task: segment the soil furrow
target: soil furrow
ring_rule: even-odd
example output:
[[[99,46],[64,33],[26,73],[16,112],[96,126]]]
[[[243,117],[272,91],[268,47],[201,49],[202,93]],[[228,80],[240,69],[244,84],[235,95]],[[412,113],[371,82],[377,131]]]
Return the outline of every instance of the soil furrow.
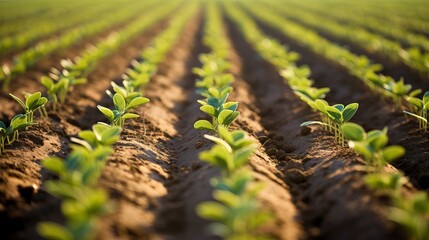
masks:
[[[235,26],[229,21],[229,32],[242,63],[242,76],[249,86],[254,97],[256,106],[255,112],[259,113],[263,127],[269,132],[268,137],[259,137],[266,148],[268,153],[274,157],[277,168],[285,174],[284,181],[290,186],[294,202],[299,211],[299,218],[309,239],[392,239],[396,233],[393,229],[393,225],[382,216],[382,200],[367,189],[363,181],[365,173],[363,160],[349,149],[338,146],[333,137],[329,136],[319,130],[313,130],[311,134],[309,129],[300,129],[299,124],[316,116],[304,103],[300,101],[286,85],[273,67],[261,59],[239,33]],[[338,174],[339,170],[344,170],[345,174]]]
[[[265,32],[279,40],[290,48],[291,51],[296,51],[301,55],[301,59],[296,63],[299,65],[308,65],[312,71],[311,78],[315,80],[315,87],[330,87],[331,91],[327,95],[326,100],[331,104],[340,103],[347,104],[352,102],[356,102],[360,104],[357,114],[353,117],[352,121],[362,125],[367,131],[375,129],[381,129],[388,126],[389,132],[390,143],[402,145],[407,151],[404,157],[394,162],[393,165],[405,173],[416,187],[422,189],[429,189],[429,164],[427,160],[429,157],[429,133],[425,133],[418,129],[418,122],[406,116],[390,101],[382,100],[378,94],[373,92],[359,79],[350,75],[346,69],[339,65],[301,46],[295,41],[264,24],[260,23],[264,28]],[[305,120],[317,119],[318,117],[309,118]]]
[[[356,43],[351,42],[351,40],[348,40],[337,37],[327,32],[313,27],[307,24],[302,22],[298,19],[290,17],[290,20],[311,30],[330,41],[334,44],[341,46],[347,49],[351,52],[357,55],[364,55],[368,57],[372,62],[382,64],[383,66],[381,73],[392,77],[398,80],[402,77],[404,77],[406,83],[412,84],[414,88],[421,88],[427,90],[428,83],[429,79],[420,74],[418,71],[413,69],[404,63],[400,59],[396,60],[383,53],[375,51],[373,52],[368,50]]]
[[[197,55],[192,48],[199,21],[194,16],[182,32],[188,32],[182,36],[167,56],[165,61],[160,65],[158,71],[146,88],[145,94],[151,101],[136,111],[144,118],[130,123],[126,129],[121,140],[118,144],[114,154],[108,162],[103,174],[100,184],[108,189],[117,206],[116,212],[106,218],[106,226],[113,229],[114,238],[129,239],[147,239],[159,238],[160,233],[156,226],[160,220],[156,217],[158,210],[164,208],[162,200],[169,193],[166,184],[171,177],[172,160],[177,150],[168,144],[176,133],[174,124],[178,119],[170,108],[184,97],[176,88],[175,82],[188,75],[188,65],[192,56]],[[169,92],[168,96],[162,92]],[[169,218],[162,220],[167,222]],[[176,147],[183,147],[183,144]]]
[[[86,38],[65,49],[57,51],[43,58],[30,68],[24,73],[14,77],[10,85],[10,88],[7,93],[3,92],[0,91],[0,104],[1,108],[0,119],[9,119],[21,110],[19,104],[12,99],[8,94],[11,93],[20,97],[23,98],[24,92],[30,92],[43,91],[44,89],[40,82],[41,77],[47,75],[52,68],[57,68],[61,69],[60,61],[63,59],[73,59],[89,46],[101,41],[106,38],[111,34],[123,28],[128,23],[132,21],[132,19],[114,26],[98,34]],[[133,19],[139,16],[136,15]],[[111,59],[111,56],[107,57]]]
[[[25,187],[25,191],[30,191],[33,183],[39,188],[44,180],[54,177],[49,173],[40,167],[40,161],[48,156],[56,156],[65,157],[69,151],[67,146],[70,138],[83,129],[88,129],[95,123],[99,121],[107,122],[96,107],[97,103],[108,107],[112,107],[111,99],[106,95],[105,90],[109,88],[111,80],[118,80],[133,59],[138,58],[141,51],[166,25],[167,19],[159,22],[123,47],[119,48],[116,52],[100,62],[88,77],[88,83],[75,89],[70,94],[64,105],[55,113],[49,114],[49,119],[41,119],[39,125],[31,127],[21,135],[20,141],[9,147],[6,153],[0,157],[0,165],[8,165],[18,162],[24,164],[15,170],[9,167],[1,175],[2,182],[1,187],[0,202],[2,206],[0,220],[10,221],[12,227],[4,231],[14,238],[28,239],[37,237],[34,227],[41,217],[45,220],[60,219],[59,202],[43,191],[28,196],[20,190],[20,186]],[[58,211],[49,210],[50,214],[42,214],[49,205]],[[21,231],[22,222],[26,222],[26,231]],[[25,174],[16,174],[17,170]]]

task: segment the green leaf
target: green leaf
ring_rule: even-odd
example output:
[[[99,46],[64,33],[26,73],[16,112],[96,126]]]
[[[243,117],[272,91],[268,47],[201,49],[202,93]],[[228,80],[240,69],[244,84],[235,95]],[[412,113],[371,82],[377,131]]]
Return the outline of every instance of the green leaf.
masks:
[[[328,114],[328,116],[334,120],[338,123],[342,122],[342,112],[336,108],[331,106],[326,106],[325,109]]]
[[[150,101],[148,98],[141,97],[137,97],[132,100],[131,101],[126,108],[126,110],[132,109],[142,105]]]
[[[37,92],[32,94],[26,99],[26,105],[27,109],[32,110],[33,110],[38,107],[37,105],[38,101],[41,97],[41,92]]]
[[[204,135],[204,137],[222,146],[230,153],[234,152],[233,151],[231,147],[227,142],[220,138],[213,136],[209,135],[205,134],[207,135]]]
[[[406,111],[402,111],[405,113],[416,118],[425,122],[428,122],[428,120],[424,118],[423,117],[413,113]]]
[[[206,113],[209,114],[209,115],[214,117],[216,112],[215,108],[213,106],[209,105],[204,105],[206,106],[201,106],[200,109],[201,111]]]
[[[198,121],[194,123],[194,128],[200,130],[214,130],[214,127],[209,121],[205,120],[198,120]]]
[[[409,97],[408,96],[407,101],[413,105],[419,110],[421,110],[423,107],[423,101],[417,98],[413,97]]]
[[[344,108],[342,112],[343,118],[343,122],[347,122],[354,116],[358,109],[359,105],[358,103],[351,103]]]
[[[226,109],[222,111],[221,111],[218,116],[218,120],[219,124],[226,125],[228,124],[224,124],[225,121],[227,117],[233,113],[233,111],[231,110]]]
[[[16,96],[10,93],[8,94],[14,99],[21,105],[25,112],[26,110],[27,112],[27,110],[26,106],[23,101]]]
[[[301,122],[300,127],[312,125],[325,125],[323,126],[329,125],[320,121],[307,121],[302,123]]]
[[[208,220],[220,221],[223,222],[228,214],[228,209],[223,205],[219,203],[215,202],[211,201],[213,202],[203,202],[198,205],[196,209],[197,214],[201,217]]]
[[[240,114],[240,112],[239,111],[235,111],[231,114],[224,120],[223,125],[229,126]]]
[[[125,110],[126,106],[126,102],[123,96],[117,93],[116,93],[113,98],[113,101],[115,106],[117,110],[123,112]]]
[[[395,146],[389,146],[384,149],[383,150],[383,157],[385,161],[389,162],[397,159],[401,157],[405,154],[405,150],[403,147],[394,145]]]
[[[127,113],[123,115],[122,114],[122,119],[125,119],[138,118],[140,117],[140,115],[132,113]]]
[[[57,240],[73,240],[74,238],[70,230],[63,226],[56,223],[43,221],[37,224],[37,231],[44,239]]]
[[[362,141],[365,137],[366,134],[364,128],[359,125],[355,123],[345,123],[341,125],[341,130],[347,140],[358,141]]]
[[[350,148],[354,149],[356,152],[360,154],[368,161],[372,159],[372,152],[370,151],[365,143],[357,141],[349,141],[348,143]]]
[[[429,91],[426,91],[422,99],[424,104],[425,104],[429,103]]]
[[[110,122],[114,122],[113,121],[115,117],[113,111],[107,108],[100,105],[98,105],[97,108],[107,117]]]
[[[60,174],[65,172],[66,170],[64,162],[64,160],[60,158],[56,157],[52,157],[50,158],[45,159],[42,161],[42,165],[47,169],[55,173]]]

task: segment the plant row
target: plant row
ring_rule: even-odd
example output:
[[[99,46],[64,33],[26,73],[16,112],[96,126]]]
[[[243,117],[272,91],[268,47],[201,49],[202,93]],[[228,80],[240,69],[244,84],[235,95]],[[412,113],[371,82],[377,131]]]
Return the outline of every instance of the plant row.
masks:
[[[40,23],[34,28],[28,29],[20,33],[15,34],[11,36],[7,36],[0,39],[0,50],[2,53],[6,53],[22,49],[29,46],[37,40],[55,33],[59,31],[63,32],[68,30],[68,28],[96,20],[99,14],[103,14],[104,11],[108,10],[112,10],[118,5],[114,4],[107,4],[101,7],[96,5],[82,9],[78,9],[70,12],[70,13],[61,15],[61,21],[52,21]]]
[[[53,19],[59,19],[63,15],[71,14],[75,14],[74,10],[79,11],[83,8],[90,7],[91,3],[87,3],[80,1],[75,1],[66,5],[59,6],[58,4],[51,6],[48,4],[45,5],[38,3],[38,5],[31,8],[28,6],[22,7],[21,5],[18,9],[13,9],[11,5],[6,3],[3,10],[0,14],[2,23],[4,23],[0,25],[0,36],[5,37],[9,37],[31,29],[33,26],[37,26],[39,24],[45,24]],[[5,15],[11,12],[18,13],[25,15],[26,11],[30,9],[37,11],[30,12],[27,16],[23,16],[13,20],[7,19]],[[42,9],[38,9],[38,7],[45,7]]]
[[[148,66],[154,70],[149,73],[142,73],[134,78],[126,77],[123,82],[123,87],[112,82],[114,94],[108,92],[114,104],[114,110],[98,106],[102,113],[106,115],[106,110],[112,114],[112,118],[108,117],[110,124],[101,123],[93,124],[92,131],[86,130],[78,133],[79,138],[71,138],[74,143],[70,145],[72,152],[64,159],[56,157],[48,158],[43,161],[44,167],[57,174],[59,179],[46,182],[45,187],[49,193],[62,199],[62,205],[61,209],[66,219],[64,225],[51,222],[42,222],[38,224],[38,233],[46,239],[96,239],[95,231],[101,216],[113,209],[112,205],[108,200],[108,195],[106,191],[96,186],[107,159],[114,151],[113,146],[119,139],[121,131],[124,126],[124,119],[140,117],[130,111],[146,103],[150,100],[143,97],[140,88],[131,88],[144,77],[146,84],[156,70],[158,64],[164,59],[166,54],[177,39],[186,22],[194,13],[196,9],[194,4],[171,19],[169,27],[153,40],[152,45],[143,51],[142,56],[147,57],[141,62],[134,62],[134,67],[129,71],[139,72],[141,66]]]
[[[298,7],[302,10],[310,11],[320,16],[326,17],[332,20],[343,22],[345,22],[349,24],[366,28],[374,32],[399,41],[407,46],[413,46],[418,47],[422,50],[429,51],[429,41],[427,37],[423,35],[412,32],[399,26],[397,26],[386,28],[381,20],[371,16],[366,16],[363,18],[358,15],[350,14],[350,11],[345,12],[343,11],[332,11],[332,8],[327,5],[323,4],[313,5],[306,3],[293,2],[293,7]],[[289,6],[292,2],[288,2]]]
[[[379,53],[396,61],[401,61],[411,68],[417,71],[423,76],[428,77],[429,75],[429,54],[421,51],[418,47],[413,47],[406,49],[402,46],[398,42],[384,38],[377,34],[372,33],[361,27],[344,25],[324,17],[318,16],[305,10],[301,10],[296,8],[279,8],[280,4],[273,4],[271,9],[272,11],[277,11],[285,16],[291,17],[315,29],[325,31],[333,36],[352,42],[360,46],[369,51]]]
[[[370,89],[387,99],[391,99],[396,104],[399,109],[405,108],[415,115],[420,115],[422,109],[417,109],[413,102],[408,102],[412,99],[415,99],[421,93],[421,89],[412,90],[411,84],[405,84],[403,78],[397,81],[391,77],[378,73],[383,66],[371,63],[369,59],[365,56],[358,56],[352,53],[348,50],[332,43],[314,32],[299,25],[289,21],[272,11],[272,8],[268,8],[260,4],[253,5],[245,5],[248,10],[262,21],[274,27],[286,35],[298,41],[316,53],[322,55],[328,59],[334,61],[347,69],[349,73],[363,81]],[[428,112],[426,107],[423,112]]]
[[[210,49],[209,53],[200,55],[201,67],[193,70],[200,77],[196,82],[197,92],[205,99],[197,101],[201,104],[200,110],[209,116],[211,122],[204,119],[196,121],[194,125],[195,129],[211,131],[212,135],[203,135],[214,143],[214,147],[200,153],[200,159],[219,169],[221,174],[217,177],[212,178],[210,182],[214,189],[212,195],[215,201],[208,201],[200,203],[196,210],[199,216],[213,222],[209,226],[210,233],[225,239],[266,239],[266,237],[258,232],[258,228],[270,219],[270,214],[262,210],[258,202],[257,196],[263,187],[260,183],[256,183],[246,165],[255,150],[255,143],[250,139],[245,131],[239,130],[232,131],[228,128],[239,115],[238,102],[229,102],[228,97],[232,89],[233,76],[227,73],[231,65],[227,57],[230,46],[223,32],[222,18],[217,5],[210,2],[207,6],[207,17],[204,32],[203,42]]]
[[[307,67],[297,66],[295,62],[298,58],[297,54],[292,52],[288,52],[285,47],[275,40],[267,37],[260,31],[254,21],[230,3],[226,8],[229,15],[238,26],[246,39],[262,57],[271,63],[279,70],[280,74],[300,99],[306,102],[313,110],[318,112],[321,116],[321,121],[311,121],[303,123],[302,126],[306,126],[312,124],[319,124],[324,126],[324,130],[334,132],[336,140],[343,145],[347,139],[349,147],[362,156],[366,161],[369,174],[365,177],[365,181],[371,188],[384,184],[389,187],[392,182],[386,182],[387,180],[392,181],[399,176],[403,179],[402,174],[396,173],[390,175],[384,171],[384,167],[390,162],[401,157],[406,151],[400,146],[393,145],[388,146],[387,128],[366,132],[362,127],[357,124],[349,122],[358,109],[358,103],[352,103],[346,106],[340,104],[330,105],[323,99],[327,90],[311,87],[313,81],[308,78],[310,71]],[[428,200],[428,196],[423,193],[416,193],[409,197],[400,194],[393,198],[393,210],[387,212],[388,218],[402,225],[404,229],[408,230],[413,239],[424,239],[428,237],[429,232],[427,229],[429,222],[427,216],[429,208],[422,206],[415,206],[414,203],[421,204]],[[303,85],[308,87],[310,92],[323,92],[323,94],[317,96],[308,94],[302,90]],[[400,186],[395,190],[400,192]],[[421,222],[415,224],[417,220]]]
[[[46,89],[47,95],[52,104],[52,109],[55,111],[58,104],[62,104],[65,102],[67,95],[75,86],[86,82],[86,76],[93,71],[94,68],[100,60],[109,55],[129,40],[148,28],[161,19],[165,17],[175,9],[179,2],[174,0],[169,6],[162,5],[152,8],[153,11],[136,19],[117,32],[93,46],[91,46],[83,52],[80,56],[75,58],[74,61],[68,60],[61,60],[62,70],[52,69],[50,75],[42,77],[41,82]]]
[[[132,5],[121,8],[110,15],[109,18],[102,18],[90,23],[70,29],[64,34],[56,38],[44,40],[38,43],[34,46],[17,55],[13,59],[11,66],[4,64],[0,70],[0,82],[2,85],[3,90],[7,89],[13,78],[22,73],[37,62],[43,57],[45,57],[59,50],[64,49],[87,37],[101,32],[107,29],[113,25],[117,25],[125,22],[140,13],[141,8],[142,9],[156,4],[152,1],[138,4],[137,6]]]
[[[19,140],[19,133],[22,131],[35,124],[34,119],[35,110],[39,110],[44,107],[48,100],[39,92],[31,94],[25,94],[25,100],[23,101],[14,95],[10,94],[10,96],[18,102],[25,112],[25,114],[16,114],[11,120],[8,126],[2,121],[0,121],[0,156],[5,150],[5,146],[10,145],[15,141]]]

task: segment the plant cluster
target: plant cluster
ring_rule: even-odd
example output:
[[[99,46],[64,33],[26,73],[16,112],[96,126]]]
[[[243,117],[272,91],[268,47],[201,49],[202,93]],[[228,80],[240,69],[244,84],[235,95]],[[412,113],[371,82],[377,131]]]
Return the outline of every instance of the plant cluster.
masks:
[[[323,16],[333,20],[346,22],[352,25],[354,25],[367,28],[377,33],[397,40],[409,46],[417,46],[423,50],[429,51],[429,42],[427,38],[422,34],[415,33],[406,29],[401,26],[395,26],[395,28],[386,28],[381,20],[375,16],[371,16],[371,14],[365,15],[365,18],[354,14],[350,14],[350,8],[341,8],[342,11],[333,11],[329,5],[323,3],[315,4],[309,4],[297,2],[289,2],[294,6],[300,7],[302,9],[304,8],[308,11],[310,11],[316,14],[323,14]]]
[[[341,24],[335,21],[322,17],[310,12],[296,8],[279,8],[280,5],[273,2],[271,10],[274,10],[289,17],[291,17],[316,29],[320,29],[340,38],[342,38],[357,44],[370,51],[380,53],[394,60],[398,60],[419,72],[426,77],[429,73],[429,68],[427,65],[429,58],[429,54],[422,52],[419,48],[413,47],[406,49],[401,44],[396,41],[385,38],[377,34],[368,31],[364,28],[355,25],[353,26]],[[324,24],[320,24],[322,19]]]
[[[425,131],[429,130],[428,129],[429,111],[429,91],[428,91],[423,95],[422,99],[410,96],[407,97],[407,101],[409,102],[410,106],[412,112],[406,111],[403,112],[407,114],[418,119],[419,123],[419,127]]]
[[[50,180],[45,183],[45,189],[51,194],[62,199],[61,210],[67,220],[64,225],[52,222],[41,222],[37,225],[37,229],[40,235],[46,239],[62,239],[66,240],[79,239],[93,239],[95,227],[99,217],[107,212],[109,208],[107,193],[96,185],[107,159],[114,151],[112,145],[118,141],[121,133],[121,128],[116,126],[112,126],[102,123],[93,124],[92,130],[86,130],[78,133],[79,138],[72,138],[73,144],[70,145],[71,153],[64,159],[53,157],[45,159],[42,163],[45,168],[55,173],[59,176],[59,180]]]
[[[305,28],[285,18],[280,14],[289,10],[277,7],[273,12],[273,8],[278,5],[271,5],[274,7],[267,7],[261,4],[256,4],[251,6],[248,4],[244,6],[253,14],[263,21],[278,29],[285,34],[296,39],[305,46],[315,52],[322,55],[331,60],[345,67],[353,75],[360,79],[372,90],[380,94],[383,98],[390,99],[396,104],[399,109],[409,107],[406,103],[407,98],[415,97],[421,93],[421,89],[412,90],[412,85],[404,83],[403,79],[397,80],[379,73],[382,68],[381,64],[374,64],[365,56],[357,56],[345,48],[332,43],[311,30]],[[409,112],[413,112],[412,108]]]
[[[311,86],[312,81],[307,78],[310,74],[310,70],[305,67],[297,67],[293,61],[282,61],[277,57],[282,55],[284,59],[288,59],[286,51],[284,47],[279,44],[274,40],[266,38],[259,30],[253,21],[232,4],[226,4],[226,10],[230,17],[237,23],[248,42],[252,44],[259,54],[274,65],[299,97],[313,108],[321,113],[322,121],[312,121],[304,123],[302,125],[315,124],[313,123],[324,125],[326,130],[332,130],[343,145],[346,139],[350,147],[363,156],[367,163],[369,174],[365,177],[365,181],[369,187],[386,192],[391,195],[394,205],[388,212],[389,218],[403,226],[409,232],[412,239],[418,240],[427,239],[429,235],[428,227],[429,225],[427,202],[429,198],[426,193],[417,193],[410,196],[402,195],[400,189],[405,180],[401,173],[395,173],[391,174],[383,171],[383,167],[392,161],[399,158],[405,154],[404,148],[396,145],[388,145],[387,128],[380,130],[375,130],[367,132],[360,126],[354,123],[348,122],[358,109],[358,103],[353,103],[346,106],[339,104],[330,106],[327,102],[310,94],[304,94],[295,90],[296,82],[300,82],[305,86]],[[415,111],[420,111],[426,103],[426,98],[421,99],[407,97],[411,104],[415,106]],[[298,56],[289,57],[297,60]]]
[[[114,93],[107,91],[112,98],[115,105],[115,111],[99,106],[100,111],[107,116],[111,124],[101,123],[93,124],[92,131],[86,130],[78,133],[78,138],[71,139],[74,143],[70,145],[72,152],[64,159],[53,157],[43,160],[43,166],[59,176],[59,180],[48,181],[45,186],[48,192],[62,199],[62,211],[66,219],[65,225],[49,222],[42,222],[38,224],[38,233],[46,239],[94,239],[96,226],[99,218],[110,209],[107,193],[96,185],[107,158],[113,153],[113,145],[118,141],[125,119],[137,117],[139,115],[128,112],[146,103],[149,99],[142,97],[142,93],[134,90],[139,88],[133,83],[133,79],[128,76],[123,82],[123,87],[111,82]],[[145,64],[155,70],[173,44],[184,25],[197,9],[195,5],[187,8],[183,15],[179,15],[172,20],[170,26],[153,41],[153,45],[143,52],[149,61]]]
[[[211,122],[204,119],[195,122],[194,128],[201,130],[208,130],[217,136],[205,135],[205,137],[215,143],[212,148],[200,153],[200,159],[219,169],[222,175],[211,179],[211,184],[214,188],[213,196],[216,201],[208,201],[200,203],[196,210],[198,215],[213,222],[209,226],[210,232],[225,239],[266,239],[266,237],[258,233],[258,228],[272,218],[270,214],[260,209],[257,196],[264,186],[255,182],[250,171],[245,167],[255,148],[254,142],[247,136],[246,132],[239,130],[231,131],[227,128],[239,116],[238,107],[238,102],[228,102],[227,98],[232,90],[231,84],[234,78],[228,72],[230,64],[227,58],[229,45],[225,37],[219,37],[224,35],[221,17],[218,8],[215,4],[208,4],[206,22],[203,41],[212,51],[199,57],[203,67],[194,69],[195,73],[201,78],[196,81],[197,92],[206,99],[197,101],[201,104],[200,110],[210,116]]]
[[[3,90],[8,89],[13,78],[22,73],[41,59],[61,49],[64,49],[87,37],[100,32],[115,24],[119,24],[128,20],[140,12],[138,11],[144,7],[151,6],[154,2],[142,2],[137,6],[134,4],[129,4],[129,7],[121,8],[117,11],[115,11],[107,18],[100,18],[95,21],[69,29],[66,33],[58,37],[38,42],[35,46],[28,49],[20,53],[14,57],[11,66],[4,64],[0,70],[0,83],[2,86]],[[139,22],[140,20],[135,21]]]
[[[25,101],[23,101],[15,95],[11,94],[9,95],[21,105],[25,112],[25,114],[18,114],[13,117],[8,127],[4,122],[0,121],[0,154],[5,151],[5,145],[11,145],[14,141],[19,140],[19,132],[25,129],[34,124],[34,111],[42,109],[47,102],[46,97],[42,97],[40,91],[32,94],[25,94]]]
[[[158,65],[166,56],[166,55],[177,39],[180,32],[189,18],[195,10],[195,5],[192,5],[192,7],[186,8],[183,15],[175,18],[171,22],[169,27],[153,40],[152,44],[142,52],[143,62],[133,61],[132,64],[133,68],[129,68],[123,76],[122,87],[113,82],[111,83],[114,93],[107,91],[107,93],[112,99],[115,107],[113,110],[99,105],[98,108],[108,119],[112,125],[123,127],[126,119],[135,118],[140,116],[130,112],[132,110],[150,101],[148,100],[150,99],[142,97],[142,89],[149,81],[152,76],[156,73]]]
[[[388,140],[387,129],[379,130],[374,130],[367,132],[359,125],[352,123],[345,123],[341,129],[346,137],[349,141],[349,146],[364,157],[367,162],[368,166],[373,168],[373,172],[365,177],[365,181],[370,188],[377,190],[391,197],[393,206],[388,209],[387,214],[388,218],[402,226],[410,235],[412,240],[423,240],[429,238],[429,206],[428,208],[429,197],[426,192],[420,191],[410,194],[401,192],[402,185],[409,180],[400,172],[391,173],[383,171],[383,167],[392,161],[399,158],[405,154],[404,148],[396,145],[387,146]]]
[[[75,85],[86,83],[86,76],[92,71],[99,61],[109,55],[121,45],[136,35],[141,31],[149,27],[158,20],[165,16],[177,6],[177,2],[173,2],[169,7],[163,7],[162,5],[155,9],[161,10],[137,19],[118,32],[101,41],[97,44],[88,48],[78,57],[76,57],[74,61],[69,60],[62,60],[61,64],[64,70],[52,69],[49,76],[42,77],[41,82],[45,86],[48,97],[52,102],[53,109],[55,112],[57,103],[63,104],[69,91],[71,91]],[[117,116],[112,117],[109,113],[109,120],[113,121],[114,119],[116,125]],[[124,112],[127,109],[123,109],[118,105],[120,112]]]

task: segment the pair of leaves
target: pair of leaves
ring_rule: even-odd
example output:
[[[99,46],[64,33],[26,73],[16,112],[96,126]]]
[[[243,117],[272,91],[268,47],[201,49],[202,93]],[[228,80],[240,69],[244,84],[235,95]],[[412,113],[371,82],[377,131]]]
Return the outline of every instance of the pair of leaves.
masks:
[[[346,123],[341,126],[341,130],[348,141],[349,139],[349,146],[359,153],[363,155],[363,157],[369,161],[373,161],[373,159],[376,153],[379,153],[384,161],[388,162],[392,161],[401,157],[406,153],[403,147],[395,145],[387,146],[388,143],[387,128],[380,130],[373,130],[367,133],[365,131],[360,125],[353,123]]]
[[[28,95],[25,98],[25,103],[20,99],[16,96],[10,93],[9,95],[17,101],[23,108],[27,113],[30,112],[32,112],[39,108],[43,106],[48,102],[47,98],[41,96],[41,92],[35,92],[35,93]]]

